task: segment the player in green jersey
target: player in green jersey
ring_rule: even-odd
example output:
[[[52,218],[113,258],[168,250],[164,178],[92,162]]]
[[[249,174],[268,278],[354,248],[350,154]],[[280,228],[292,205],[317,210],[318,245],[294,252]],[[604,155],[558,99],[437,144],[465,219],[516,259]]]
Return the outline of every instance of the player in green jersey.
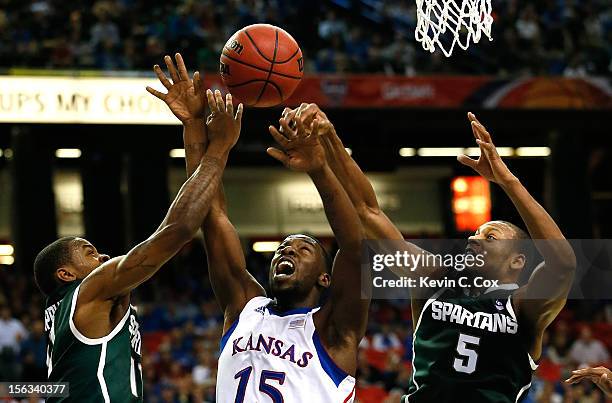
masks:
[[[209,135],[210,144],[194,172],[181,188],[158,229],[146,240],[136,246],[124,256],[112,258],[97,251],[93,245],[84,239],[73,237],[62,238],[45,247],[38,255],[34,264],[34,277],[39,288],[47,297],[45,316],[45,328],[48,336],[47,359],[49,381],[69,383],[69,398],[47,400],[48,402],[143,402],[143,387],[140,360],[140,348],[141,342],[135,310],[130,304],[130,292],[150,277],[192,239],[203,222],[218,188],[229,152],[238,140],[243,106],[239,104],[236,115],[228,110],[220,111],[207,122],[214,125],[217,120],[235,120],[238,124],[226,126],[227,130],[219,131]]]
[[[525,397],[530,386],[532,373],[541,354],[543,332],[564,306],[573,280],[576,264],[574,252],[551,217],[510,171],[499,156],[489,133],[471,112],[468,117],[482,156],[476,161],[464,155],[458,157],[459,162],[472,168],[486,179],[499,185],[513,202],[529,231],[529,235],[513,224],[503,221],[485,222],[468,241],[470,253],[486,253],[485,270],[479,270],[477,275],[500,282],[496,287],[472,287],[468,293],[463,287],[431,288],[414,288],[411,293],[411,305],[414,319],[413,372],[408,395],[402,398],[402,402],[467,402],[518,402]],[[381,210],[370,182],[347,152],[326,115],[315,104],[301,104],[297,116],[307,125],[315,116],[319,122],[319,135],[323,136],[327,158],[357,210],[368,239],[403,240],[402,234]],[[526,285],[518,287],[519,276],[526,264],[525,241],[530,237],[540,241],[534,243],[544,261],[534,271]],[[426,272],[429,278],[452,279],[444,268],[430,269]],[[414,255],[427,253],[412,243],[402,242],[403,248]],[[417,278],[424,272],[418,268],[413,271],[405,270],[400,274]],[[465,270],[461,275],[474,280],[474,270]]]

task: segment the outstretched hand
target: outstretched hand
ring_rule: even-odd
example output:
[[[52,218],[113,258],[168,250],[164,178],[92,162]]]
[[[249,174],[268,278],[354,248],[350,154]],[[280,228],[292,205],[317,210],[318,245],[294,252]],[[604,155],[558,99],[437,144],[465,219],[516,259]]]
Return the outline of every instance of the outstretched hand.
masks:
[[[315,133],[317,134],[322,145],[325,150],[328,161],[330,161],[330,157],[334,155],[336,149],[344,149],[344,146],[341,140],[337,134],[334,126],[325,113],[314,103],[303,103],[296,109],[284,108],[282,116],[285,117],[291,113],[295,114],[294,120],[300,120],[307,129],[308,133],[314,119],[317,119],[318,123],[318,129]]]
[[[159,99],[165,102],[173,113],[183,124],[195,119],[203,119],[205,114],[206,99],[203,93],[201,80],[199,72],[195,72],[193,76],[193,80],[190,79],[184,62],[180,53],[175,53],[176,66],[171,57],[167,55],[164,58],[171,80],[168,79],[158,64],[153,69],[160,82],[169,91],[165,94],[156,90],[149,86],[145,87],[147,91]]]
[[[239,137],[241,129],[241,122],[243,111],[243,104],[240,102],[235,113],[234,110],[232,95],[228,93],[224,99],[219,89],[214,92],[209,89],[205,92],[211,114],[206,118],[206,125],[208,132],[208,137],[211,143],[221,143],[231,148],[235,145]]]
[[[302,119],[294,119],[297,112],[291,111],[279,120],[282,131],[273,126],[269,126],[269,131],[280,147],[280,149],[272,147],[267,149],[267,153],[274,158],[281,162],[288,168],[295,171],[304,172],[312,172],[322,168],[326,164],[325,153],[317,134],[318,132],[319,122],[316,118],[312,122],[311,127],[307,129]],[[291,121],[295,122],[295,128],[290,127]]]
[[[458,161],[464,165],[470,167],[483,177],[492,182],[502,185],[507,184],[517,179],[508,168],[499,155],[489,133],[486,129],[476,118],[474,114],[470,112],[467,117],[470,120],[473,133],[481,152],[480,158],[475,160],[463,154],[457,157]]]
[[[572,371],[572,376],[564,382],[571,384],[575,384],[585,380],[590,380],[602,390],[608,397],[612,397],[612,372],[608,369],[604,367],[599,367],[595,368],[585,368]]]

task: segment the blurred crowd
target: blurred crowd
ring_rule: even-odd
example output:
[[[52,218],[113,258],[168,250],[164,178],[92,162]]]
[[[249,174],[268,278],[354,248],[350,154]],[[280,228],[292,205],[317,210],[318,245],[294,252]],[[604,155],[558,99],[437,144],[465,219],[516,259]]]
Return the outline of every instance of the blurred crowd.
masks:
[[[150,281],[144,284],[134,293],[133,302],[138,308],[143,339],[143,367],[146,401],[153,403],[185,403],[214,402],[216,371],[222,327],[222,316],[214,300],[207,274],[203,249],[197,241],[186,248]],[[612,345],[612,304],[604,302],[571,301],[545,335],[543,351],[527,403],[596,403],[605,401],[599,390],[589,382],[569,387],[563,383],[570,371],[581,366],[611,365],[609,352]],[[408,301],[374,301],[371,308],[367,336],[360,345],[357,381],[357,401],[361,403],[397,403],[401,395],[407,391],[412,369],[412,318]],[[0,380],[40,381],[46,379],[46,342],[42,315],[44,302],[28,273],[18,275],[5,266],[0,272]],[[248,266],[259,281],[265,285],[270,256],[252,252],[248,257]]]
[[[148,70],[167,53],[182,52],[190,65],[204,71],[217,71],[220,51],[227,39],[239,28],[258,22],[266,22],[283,27],[297,39],[304,52],[307,72],[336,73],[380,73],[406,75],[425,74],[492,74],[511,76],[528,74],[577,76],[609,74],[612,70],[612,3],[607,0],[537,0],[526,2],[515,0],[493,0],[493,42],[484,39],[466,52],[458,49],[449,61],[439,51],[432,55],[424,51],[414,38],[416,19],[416,1],[409,0],[170,0],[163,2],[136,0],[61,1],[57,0],[0,0],[0,68],[23,67],[63,69]]]

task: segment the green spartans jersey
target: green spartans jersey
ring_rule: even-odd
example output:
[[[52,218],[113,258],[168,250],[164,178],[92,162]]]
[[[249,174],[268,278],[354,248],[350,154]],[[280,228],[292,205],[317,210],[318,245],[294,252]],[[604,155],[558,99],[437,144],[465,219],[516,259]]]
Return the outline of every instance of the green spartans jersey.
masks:
[[[402,403],[486,403],[516,403],[523,399],[531,385],[532,372],[538,367],[529,355],[526,341],[529,337],[528,330],[520,328],[511,301],[511,289],[517,289],[517,285],[504,285],[479,297],[469,297],[460,289],[441,289],[426,301],[415,329],[413,347],[413,373],[408,395],[402,398]]]
[[[48,338],[47,353],[48,379],[53,382],[69,382],[69,397],[48,399],[47,402],[96,402],[111,403],[143,402],[142,370],[140,354],[141,344],[141,337],[134,307],[130,307],[116,327],[105,337],[94,339],[87,338],[76,329],[73,319],[80,283],[77,282],[64,287],[48,300],[45,312],[45,329]]]

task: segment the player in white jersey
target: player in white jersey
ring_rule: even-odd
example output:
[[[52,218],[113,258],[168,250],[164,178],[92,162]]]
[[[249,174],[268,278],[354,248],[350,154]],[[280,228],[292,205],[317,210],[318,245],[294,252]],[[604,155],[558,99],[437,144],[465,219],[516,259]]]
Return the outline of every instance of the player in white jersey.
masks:
[[[365,333],[369,300],[361,298],[359,266],[363,233],[358,216],[348,196],[327,163],[324,150],[317,136],[308,135],[307,131],[316,133],[317,121],[307,130],[298,119],[296,128],[289,127],[295,117],[294,113],[280,119],[281,131],[271,126],[269,130],[281,148],[269,148],[268,153],[289,168],[309,175],[321,196],[327,218],[340,247],[332,267],[323,248],[315,238],[303,235],[293,235],[286,238],[276,251],[270,266],[269,285],[274,298],[267,298],[264,289],[246,269],[246,263],[238,236],[227,215],[222,187],[203,225],[211,283],[217,299],[224,313],[224,334],[222,338],[217,381],[217,403],[272,402],[348,403],[354,400],[358,345]],[[169,93],[163,94],[149,88],[151,93],[164,101],[184,125],[187,172],[190,176],[198,160],[207,147],[207,135],[240,130],[241,121],[235,115],[230,94],[224,100],[220,92],[202,94],[199,73],[190,80],[181,56],[176,54],[176,66],[168,55],[165,61],[172,79],[168,80],[157,65],[154,70]],[[212,110],[208,120],[203,120],[206,102]],[[319,307],[323,293],[330,295],[326,303]]]

